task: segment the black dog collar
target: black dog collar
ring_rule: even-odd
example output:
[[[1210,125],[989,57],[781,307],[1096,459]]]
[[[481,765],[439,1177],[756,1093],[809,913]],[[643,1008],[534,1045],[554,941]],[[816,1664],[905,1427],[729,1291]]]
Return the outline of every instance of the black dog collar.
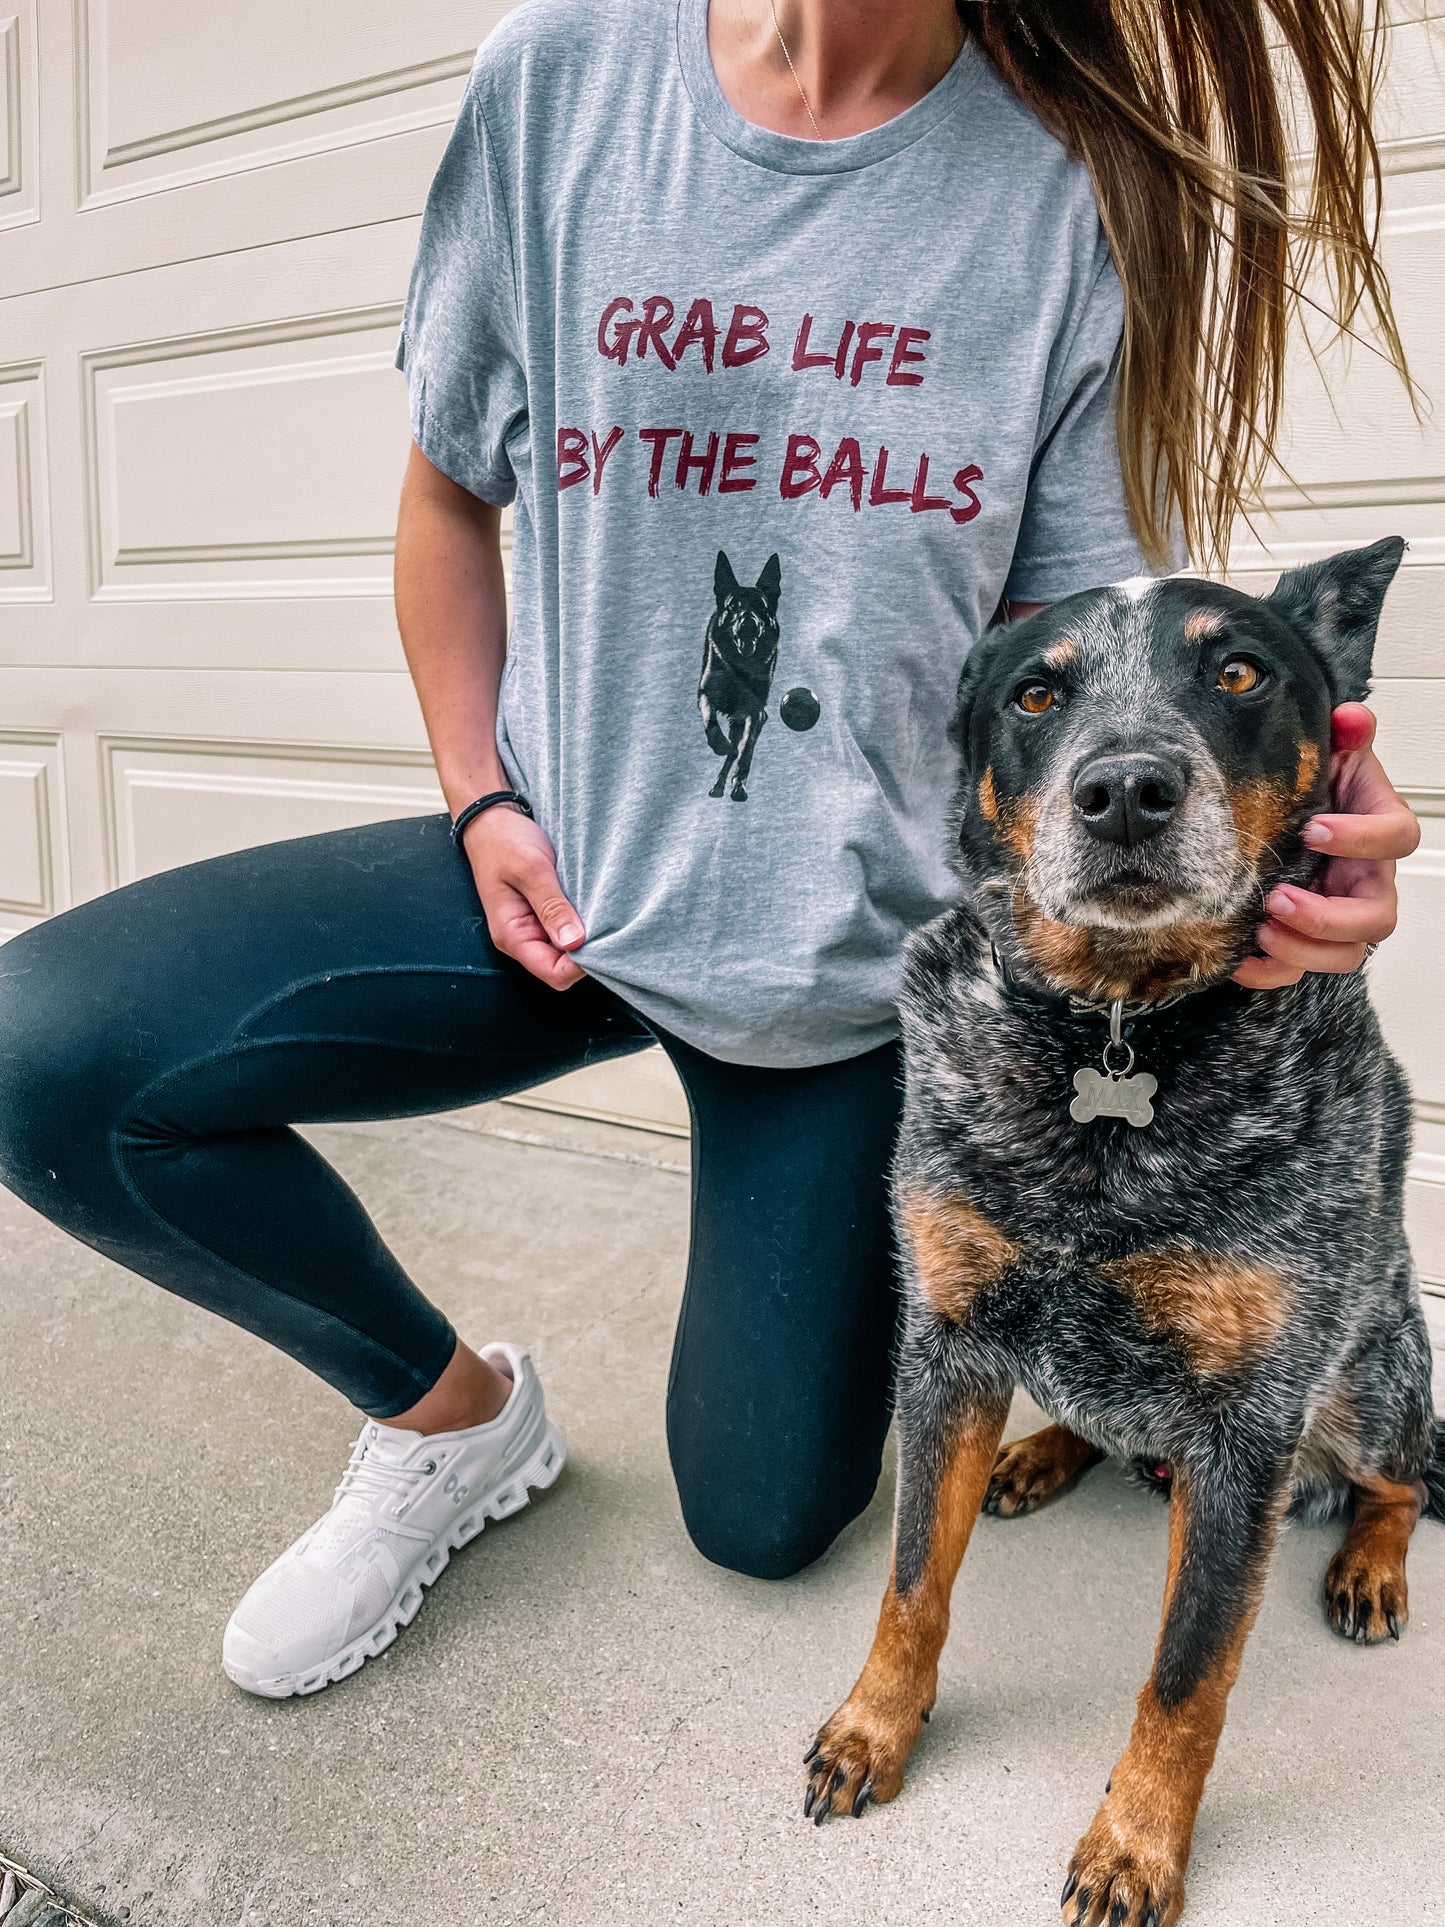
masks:
[[[993,962],[1002,981],[1010,991],[1048,1005],[1065,1006],[1079,1016],[1111,1016],[1116,1008],[1126,1020],[1134,1020],[1160,1013],[1191,997],[1200,995],[1213,985],[1201,985],[1177,989],[1157,999],[1132,1002],[1106,999],[1088,1000],[1025,982],[1013,975],[996,944],[990,940]]]
[[[1064,1005],[1079,1016],[1108,1016],[1109,1034],[1101,1055],[1102,1070],[1082,1066],[1074,1075],[1070,1117],[1084,1125],[1100,1117],[1121,1119],[1137,1129],[1149,1125],[1155,1118],[1151,1100],[1159,1088],[1155,1077],[1147,1072],[1134,1073],[1135,1051],[1122,1032],[1125,1019],[1155,1014],[1199,993],[1199,989],[1180,989],[1154,1001],[1129,1004],[1122,999],[1090,1001],[1024,984],[1012,975],[995,942],[990,943],[992,957],[1001,981],[1010,991],[1048,1004]]]

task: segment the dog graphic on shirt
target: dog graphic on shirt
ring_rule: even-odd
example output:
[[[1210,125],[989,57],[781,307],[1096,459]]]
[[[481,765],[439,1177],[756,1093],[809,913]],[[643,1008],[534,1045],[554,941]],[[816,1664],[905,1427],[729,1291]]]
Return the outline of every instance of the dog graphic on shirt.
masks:
[[[740,585],[725,552],[718,552],[713,582],[716,605],[707,627],[697,701],[709,745],[724,762],[709,795],[743,802],[758,736],[768,716],[767,704],[777,661],[780,631],[776,613],[781,591],[781,568],[779,554],[771,554],[754,586]]]

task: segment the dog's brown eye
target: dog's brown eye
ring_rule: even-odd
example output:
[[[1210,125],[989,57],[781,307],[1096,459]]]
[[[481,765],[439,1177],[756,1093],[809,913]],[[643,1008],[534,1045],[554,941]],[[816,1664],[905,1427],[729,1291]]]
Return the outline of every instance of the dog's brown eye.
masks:
[[[1257,687],[1260,681],[1260,672],[1256,665],[1244,659],[1231,659],[1223,665],[1218,674],[1216,686],[1225,693],[1234,694],[1246,693]]]
[[[1029,714],[1042,714],[1054,706],[1056,699],[1053,689],[1044,682],[1037,681],[1024,684],[1016,693],[1015,701],[1019,707]]]

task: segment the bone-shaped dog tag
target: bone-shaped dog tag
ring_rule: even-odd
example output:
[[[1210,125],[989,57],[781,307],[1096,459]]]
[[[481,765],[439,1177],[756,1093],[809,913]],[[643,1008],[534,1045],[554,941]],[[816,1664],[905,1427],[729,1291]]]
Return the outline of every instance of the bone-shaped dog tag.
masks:
[[[1076,1072],[1073,1080],[1077,1095],[1070,1105],[1070,1115],[1075,1121],[1086,1123],[1097,1117],[1118,1117],[1135,1127],[1146,1126],[1153,1121],[1154,1113],[1150,1100],[1157,1090],[1157,1080],[1148,1073],[1115,1076],[1103,1074],[1091,1068],[1082,1068]]]

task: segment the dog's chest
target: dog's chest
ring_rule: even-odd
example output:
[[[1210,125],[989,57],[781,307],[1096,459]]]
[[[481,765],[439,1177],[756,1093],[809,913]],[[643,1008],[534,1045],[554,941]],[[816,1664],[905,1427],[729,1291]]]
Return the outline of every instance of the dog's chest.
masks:
[[[1111,1047],[1107,1020],[1049,1025],[983,995],[960,1006],[957,1024],[919,1044],[909,1040],[908,1106],[900,1168],[912,1168],[930,1189],[956,1190],[1047,1265],[1112,1255],[1169,1228],[1212,1222],[1258,1146],[1259,1118],[1248,1126],[1226,1090],[1228,1068],[1197,1060],[1151,1055],[1146,1039]]]
[[[1301,1366],[1340,1340],[1350,1275],[1370,1262],[1367,1201],[1378,1175],[1378,1090],[1358,1077],[1340,1107],[1340,1067],[1320,1027],[1294,1024],[1282,1005],[1263,1018],[1231,997],[1190,1017],[1134,1028],[1137,1068],[1159,1078],[1151,1122],[1137,1126],[1120,1117],[1079,1118],[1071,1108],[1079,1068],[1102,1065],[1108,1021],[1013,1004],[988,977],[960,973],[943,994],[905,999],[907,1099],[897,1165],[897,1192],[915,1293],[1013,1372],[1048,1410],[1113,1450],[1162,1444],[1182,1414],[1286,1344]]]

